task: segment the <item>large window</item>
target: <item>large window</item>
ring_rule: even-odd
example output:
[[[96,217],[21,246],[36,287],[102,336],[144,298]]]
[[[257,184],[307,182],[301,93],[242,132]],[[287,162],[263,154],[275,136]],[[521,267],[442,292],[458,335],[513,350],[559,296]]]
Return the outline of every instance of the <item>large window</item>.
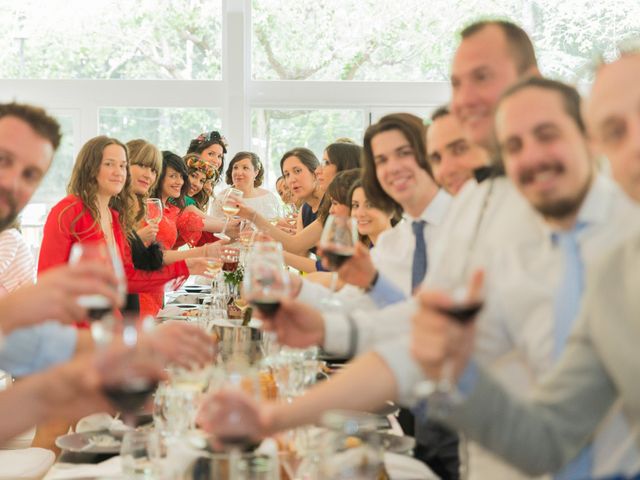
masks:
[[[359,142],[362,138],[365,124],[364,111],[360,110],[294,109],[253,109],[252,114],[252,148],[263,160],[267,173],[265,180],[266,186],[273,186],[280,175],[280,159],[285,152],[295,147],[305,147],[310,149],[321,159],[325,147],[339,137],[347,137]]]
[[[221,129],[221,122],[219,112],[213,109],[157,108],[103,108],[99,109],[99,133],[117,138],[124,142],[138,138],[146,139],[162,150],[169,150],[181,156],[185,154],[190,141],[201,133]]]
[[[146,0],[52,0],[28,1],[0,0],[0,24],[3,34],[0,38],[0,75],[4,78],[73,79],[221,79],[221,0],[176,0],[168,1]]]
[[[613,52],[618,40],[640,32],[640,3],[636,0],[616,0],[559,2],[555,0],[417,0],[328,0],[317,2],[294,0],[253,0],[252,21],[253,78],[264,80],[354,80],[377,81],[447,81],[452,55],[458,40],[455,34],[467,24],[481,17],[502,18],[512,20],[524,27],[533,38],[545,74],[571,81],[596,54]]]

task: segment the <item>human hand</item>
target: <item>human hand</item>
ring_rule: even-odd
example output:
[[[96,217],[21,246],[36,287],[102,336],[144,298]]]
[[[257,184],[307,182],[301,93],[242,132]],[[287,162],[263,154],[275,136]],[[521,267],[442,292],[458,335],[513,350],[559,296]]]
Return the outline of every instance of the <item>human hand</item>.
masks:
[[[241,220],[237,218],[234,217],[229,220],[226,231],[227,235],[233,240],[235,241],[239,236]]]
[[[41,275],[36,284],[21,287],[0,299],[0,309],[3,313],[3,329],[7,332],[12,329],[33,325],[48,320],[56,320],[63,323],[71,323],[80,321],[86,318],[87,314],[86,308],[80,306],[77,301],[79,296],[93,294],[105,296],[113,305],[120,307],[122,300],[118,292],[118,280],[111,269],[97,261],[87,261],[72,265],[62,265],[52,268]]]
[[[294,218],[293,224],[289,218],[279,218],[275,226],[282,231],[291,235],[295,234],[297,231],[296,224]]]
[[[132,378],[148,379],[151,384],[166,378],[162,363],[144,347],[129,348],[122,343],[112,343],[106,348],[93,353],[77,356],[72,360],[32,378],[42,386],[42,394],[38,396],[52,413],[59,417],[70,419],[77,419],[88,414],[99,411],[114,411],[112,407],[104,396],[104,389],[124,384]]]
[[[192,257],[185,259],[185,263],[189,271],[189,275],[199,275],[207,277],[212,279],[212,275],[210,271],[209,259],[205,257]]]
[[[372,262],[369,250],[366,246],[359,242],[355,245],[354,253],[351,258],[344,262],[337,272],[340,279],[344,282],[364,289],[370,286],[374,279],[376,274],[376,269]]]
[[[233,390],[229,389],[207,394],[201,402],[195,423],[205,431],[214,435],[214,443],[219,443],[215,440],[226,437],[247,437],[255,442],[271,434],[271,418],[272,406],[267,403],[259,404],[246,393],[241,390]]]
[[[316,345],[321,345],[324,340],[324,321],[320,312],[314,308],[303,303],[288,299],[282,299],[279,307],[273,316],[263,316],[259,309],[255,311],[257,316],[261,317],[263,324],[262,326],[264,330],[276,332],[278,339],[278,343],[296,348],[304,348]]]
[[[214,361],[215,344],[211,336],[196,325],[180,321],[166,321],[160,325],[145,339],[153,350],[158,352],[170,363],[187,368],[198,366],[204,366]]]
[[[475,322],[471,321],[475,317],[460,319],[452,315],[456,308],[460,309],[460,302],[456,302],[451,296],[441,291],[424,289],[417,294],[418,310],[412,319],[413,328],[412,332],[411,351],[414,358],[420,365],[426,376],[433,380],[441,379],[445,364],[452,365],[453,381],[463,372],[473,351],[475,336]],[[474,305],[479,303],[483,282],[483,273],[479,270],[471,278],[466,298],[462,301],[462,305]]]
[[[157,223],[149,223],[136,231],[137,234],[145,245],[149,245],[155,241],[159,228]]]

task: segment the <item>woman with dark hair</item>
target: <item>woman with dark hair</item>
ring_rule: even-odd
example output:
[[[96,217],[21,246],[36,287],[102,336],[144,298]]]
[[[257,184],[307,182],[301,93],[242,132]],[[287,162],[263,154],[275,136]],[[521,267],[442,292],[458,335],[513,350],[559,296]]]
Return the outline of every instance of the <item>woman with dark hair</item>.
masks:
[[[318,210],[320,206],[324,192],[317,181],[316,172],[320,162],[312,151],[303,147],[298,147],[286,152],[281,159],[280,164],[282,174],[288,187],[295,201],[302,203],[300,214],[298,220],[298,232],[309,225],[316,219]]]
[[[215,130],[208,133],[203,133],[191,141],[186,154],[194,153],[199,155],[201,159],[214,167],[217,172],[217,177],[214,183],[215,185],[221,176],[224,169],[224,157],[227,152],[228,144],[225,137]]]
[[[273,221],[279,217],[280,204],[276,196],[271,192],[261,187],[264,175],[264,168],[258,156],[252,152],[238,152],[230,162],[226,174],[226,183],[243,192],[243,202],[259,214],[273,222]]]
[[[323,158],[315,172],[319,184],[322,189],[326,190],[337,173],[351,169],[358,169],[361,165],[362,148],[360,145],[338,142],[340,143],[333,143],[327,146],[323,154]]]
[[[203,212],[206,212],[208,203],[211,195],[204,189],[207,182],[215,182],[217,179],[218,171],[214,166],[209,163],[204,161],[198,154],[192,153],[185,155],[184,160],[187,167],[189,179],[189,188],[185,199],[187,206],[194,205]]]
[[[349,216],[349,194],[351,187],[360,177],[360,169],[350,169],[337,174],[329,185],[325,195],[329,207],[326,211],[320,212],[317,220],[324,226],[328,215],[332,215]],[[300,271],[307,272],[327,272],[322,266],[320,260],[316,260],[308,257],[285,252],[285,259],[286,263]],[[320,283],[328,282],[329,276]]]
[[[359,236],[362,243],[371,249],[376,243],[380,234],[396,225],[401,220],[401,216],[399,212],[393,209],[384,210],[376,207],[368,200],[365,194],[361,179],[359,177],[351,187],[348,198],[348,203],[350,206],[350,215],[356,219]]]
[[[294,199],[304,202],[299,215],[297,233],[292,235],[273,225],[270,221],[244,202],[240,201],[240,216],[251,221],[261,230],[282,244],[286,251],[300,255],[306,255],[309,250],[313,250],[320,238],[323,226],[322,222],[317,219],[320,210],[328,209],[328,206],[321,206],[323,192],[316,181],[315,172],[319,162],[311,150],[304,148],[296,148],[285,153],[280,162],[283,175],[292,194]]]
[[[163,168],[155,190],[152,196],[161,199],[164,209],[163,216],[159,225],[158,240],[166,251],[187,244],[191,246],[202,245],[202,232],[220,232],[224,226],[223,220],[210,217],[206,215],[194,205],[187,205],[187,194],[190,187],[190,183],[187,166],[182,158],[170,151],[163,151]],[[237,225],[235,221],[231,226],[231,233]]]

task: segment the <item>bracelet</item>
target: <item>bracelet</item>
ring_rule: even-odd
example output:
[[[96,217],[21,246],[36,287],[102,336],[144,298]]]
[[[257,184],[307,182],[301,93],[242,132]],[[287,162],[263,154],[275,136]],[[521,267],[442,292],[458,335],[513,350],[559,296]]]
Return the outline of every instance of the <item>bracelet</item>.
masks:
[[[365,287],[364,291],[368,293],[369,292],[373,289],[377,282],[379,278],[379,272],[380,271],[376,270],[373,278],[369,285],[366,287]]]

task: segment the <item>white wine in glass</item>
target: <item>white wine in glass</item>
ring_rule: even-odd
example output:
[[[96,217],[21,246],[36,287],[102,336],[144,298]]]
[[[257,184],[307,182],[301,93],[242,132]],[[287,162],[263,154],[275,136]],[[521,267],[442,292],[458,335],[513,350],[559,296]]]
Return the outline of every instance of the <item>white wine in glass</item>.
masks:
[[[157,198],[149,198],[145,200],[145,219],[147,223],[152,224],[159,224],[162,218],[163,214],[163,208],[161,200]]]
[[[217,237],[223,240],[230,240],[230,237],[226,233],[226,229],[228,225],[229,221],[232,216],[237,215],[240,210],[237,202],[243,198],[243,191],[231,187],[224,196],[221,208],[226,217],[226,220],[222,232],[216,234]]]

